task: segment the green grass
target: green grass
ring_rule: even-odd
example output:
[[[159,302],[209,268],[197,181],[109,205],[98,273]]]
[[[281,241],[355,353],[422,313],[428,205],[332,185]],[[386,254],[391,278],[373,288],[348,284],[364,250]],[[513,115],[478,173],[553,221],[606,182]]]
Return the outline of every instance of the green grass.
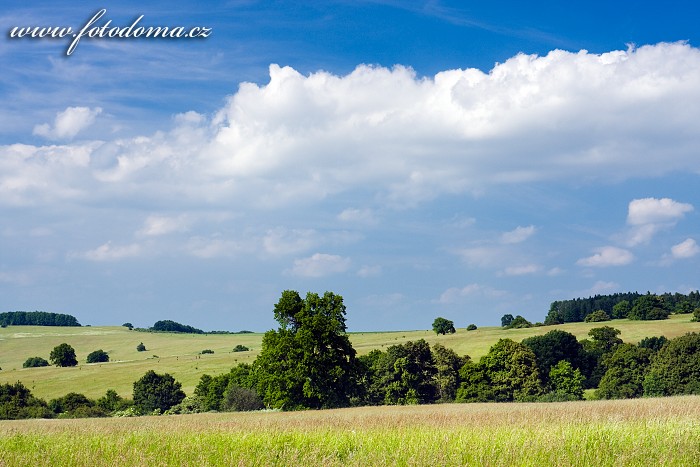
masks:
[[[700,396],[674,398],[541,404],[455,404],[401,407],[380,407],[281,413],[225,413],[125,419],[53,420],[0,421],[0,465],[24,466],[51,465],[87,466],[98,465],[418,465],[628,466],[649,465],[696,465],[700,455]]]
[[[182,383],[185,392],[190,395],[203,373],[218,374],[226,372],[233,366],[244,362],[251,363],[260,351],[262,334],[209,335],[136,332],[122,327],[49,327],[12,326],[0,329],[0,384],[21,381],[38,397],[49,399],[62,396],[72,391],[82,393],[91,398],[101,397],[110,387],[124,397],[131,397],[134,382],[150,369],[163,373],[169,373]],[[543,334],[553,329],[562,329],[584,339],[591,328],[609,325],[621,330],[621,337],[628,342],[637,342],[644,337],[662,335],[671,338],[690,332],[700,332],[700,323],[690,322],[691,315],[672,315],[670,319],[662,321],[640,321],[618,320],[601,323],[580,323],[524,329],[505,330],[499,327],[485,327],[468,332],[462,327],[453,335],[437,336],[431,331],[410,331],[351,333],[349,338],[360,355],[375,349],[385,349],[392,345],[425,338],[431,345],[438,342],[462,355],[466,354],[476,359],[487,353],[490,347],[501,338],[509,338],[518,341],[530,336]],[[72,369],[51,367],[23,369],[22,364],[28,357],[39,356],[48,360],[51,349],[64,341],[75,348],[80,364]],[[85,364],[87,354],[99,348],[109,353],[111,362],[100,364]],[[252,351],[232,353],[232,349],[239,344],[247,346]],[[135,351],[139,342],[144,342],[148,350],[144,353]],[[198,355],[203,349],[212,349],[214,354]]]

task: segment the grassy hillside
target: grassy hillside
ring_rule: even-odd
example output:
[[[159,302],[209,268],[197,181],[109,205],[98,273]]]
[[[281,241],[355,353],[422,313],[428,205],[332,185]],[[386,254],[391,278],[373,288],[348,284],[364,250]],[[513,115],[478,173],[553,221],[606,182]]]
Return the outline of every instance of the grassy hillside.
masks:
[[[50,399],[74,391],[95,398],[104,395],[107,389],[114,389],[123,397],[131,397],[133,382],[150,369],[163,373],[169,373],[182,383],[186,393],[190,395],[203,373],[218,374],[228,371],[235,364],[253,361],[260,349],[262,334],[212,335],[191,335],[129,331],[123,327],[51,327],[11,326],[0,330],[0,383],[22,382],[41,398]],[[439,342],[461,354],[466,354],[477,360],[500,338],[510,338],[517,341],[555,329],[562,329],[584,339],[591,328],[609,325],[621,330],[621,337],[627,342],[637,342],[644,337],[662,335],[671,338],[690,332],[700,332],[700,323],[690,323],[691,315],[673,315],[668,321],[639,321],[619,320],[603,323],[572,323],[563,325],[523,329],[504,330],[499,327],[486,327],[471,331],[460,329],[453,335],[437,336],[431,331],[415,331],[352,333],[349,338],[360,355],[376,348],[383,349],[395,344],[423,338],[431,344]],[[64,341],[74,347],[79,361],[79,366],[71,368],[50,367],[23,369],[22,364],[28,357],[39,356],[48,360],[51,349]],[[85,364],[87,354],[99,348],[109,353],[111,362],[102,364]],[[232,349],[239,344],[252,348],[249,352],[232,353]],[[147,352],[137,352],[136,347],[141,341],[147,346]],[[214,354],[198,355],[203,349],[212,349]]]

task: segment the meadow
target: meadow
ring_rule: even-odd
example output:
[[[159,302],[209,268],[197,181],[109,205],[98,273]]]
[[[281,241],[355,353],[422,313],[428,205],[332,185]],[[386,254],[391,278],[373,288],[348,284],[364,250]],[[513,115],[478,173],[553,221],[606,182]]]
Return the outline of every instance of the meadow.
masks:
[[[23,466],[52,465],[86,466],[103,465],[363,465],[458,465],[587,466],[696,465],[700,456],[700,396],[684,396],[671,398],[557,403],[457,404],[392,407],[367,407],[319,411],[283,412],[211,413],[190,415],[128,418],[0,421],[0,465]]]
[[[224,373],[239,363],[252,363],[261,348],[262,334],[215,334],[209,335],[139,332],[119,326],[105,327],[55,327],[9,326],[0,330],[0,384],[21,381],[37,396],[47,400],[65,395],[70,392],[79,392],[91,398],[103,397],[107,389],[115,389],[122,397],[131,397],[134,382],[150,369],[160,373],[169,373],[182,383],[183,390],[188,394],[192,393],[202,374],[214,375]],[[518,341],[530,336],[543,334],[553,329],[560,329],[576,335],[579,340],[586,338],[591,328],[607,325],[622,330],[621,337],[624,341],[634,343],[645,337],[664,335],[669,339],[690,332],[700,332],[700,322],[690,322],[691,315],[673,315],[665,321],[641,321],[617,320],[601,323],[575,323],[553,326],[505,330],[499,327],[485,327],[472,331],[460,327],[455,334],[438,336],[431,330],[350,333],[349,337],[358,354],[364,354],[374,349],[385,349],[392,345],[412,340],[424,339],[432,345],[438,342],[462,355],[466,354],[476,359],[487,353],[490,347],[501,338],[508,338]],[[48,360],[51,349],[64,341],[75,348],[79,363],[77,367],[64,368],[48,367],[23,369],[22,364],[29,357],[39,356]],[[110,357],[110,363],[85,364],[87,354],[98,349],[106,351]],[[239,344],[251,348],[249,352],[231,352]],[[141,341],[146,345],[147,351],[138,353],[135,348]],[[199,355],[205,349],[213,350],[213,354]]]

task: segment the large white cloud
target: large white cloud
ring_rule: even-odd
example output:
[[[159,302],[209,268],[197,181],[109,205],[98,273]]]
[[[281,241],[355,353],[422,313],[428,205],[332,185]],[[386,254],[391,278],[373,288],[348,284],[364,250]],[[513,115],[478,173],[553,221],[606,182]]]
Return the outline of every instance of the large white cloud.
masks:
[[[688,238],[682,242],[673,246],[671,249],[671,253],[674,259],[684,259],[691,258],[697,255],[700,251],[700,247],[694,239]]]
[[[18,159],[16,145],[0,147],[0,203],[29,203],[41,199],[61,200],[70,194],[83,194],[85,199],[118,197],[157,200],[186,199],[188,203],[232,203],[238,206],[268,206],[320,200],[350,190],[366,193],[369,198],[396,206],[410,206],[446,193],[481,191],[496,184],[549,180],[616,179],[654,175],[675,170],[700,172],[700,163],[695,150],[700,144],[700,107],[688,103],[700,101],[700,51],[684,43],[662,44],[600,54],[553,51],[545,56],[517,55],[486,73],[476,69],[448,70],[431,77],[417,77],[410,68],[398,66],[391,69],[361,65],[344,77],[321,71],[305,76],[288,67],[270,66],[270,82],[264,85],[245,83],[211,119],[192,111],[176,116],[172,129],[127,140],[95,142],[92,146],[24,147]],[[58,115],[53,125],[37,127],[44,136],[70,138],[88,126],[99,109],[77,110],[70,108]],[[76,154],[88,148],[86,163],[67,163],[55,154]],[[50,182],[34,183],[35,175]]]
[[[656,233],[661,230],[673,227],[685,214],[694,210],[694,207],[690,204],[678,202],[668,198],[656,199],[658,198],[645,198],[632,200],[629,204],[627,222],[631,227],[627,244],[633,246],[640,244],[648,243]]]

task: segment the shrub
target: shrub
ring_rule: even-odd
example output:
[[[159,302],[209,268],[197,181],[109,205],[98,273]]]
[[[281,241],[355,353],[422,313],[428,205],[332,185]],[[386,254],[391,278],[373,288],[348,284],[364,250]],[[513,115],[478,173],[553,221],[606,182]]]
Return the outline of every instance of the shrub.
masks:
[[[127,322],[121,325],[124,327],[126,327],[130,330],[134,329],[133,328],[133,324],[129,322]]]
[[[89,353],[86,359],[87,363],[96,363],[109,362],[109,358],[108,354],[101,349]]]
[[[477,326],[474,324],[469,324],[466,329],[468,330],[466,331],[472,331],[477,329]]]
[[[247,347],[239,344],[240,345],[236,345],[233,349],[233,352],[242,352],[251,350]]]
[[[700,321],[700,306],[693,311],[693,317],[691,320],[691,321],[696,322]]]
[[[30,390],[24,386],[20,381],[14,384],[4,384],[0,385],[0,420],[11,420],[31,418],[53,418],[53,413],[49,409],[46,402],[32,395]]]
[[[49,366],[49,362],[46,360],[40,357],[30,357],[24,362],[23,367],[24,368],[41,367]]]
[[[125,410],[132,406],[133,402],[129,400],[125,399],[118,395],[118,393],[112,389],[109,389],[104,396],[96,401],[96,405],[104,410],[109,413],[113,413],[119,411]]]
[[[146,351],[147,350],[145,345],[144,345],[142,341],[141,343],[137,345],[136,350],[140,352]]]
[[[506,326],[504,326],[508,329],[527,328],[528,328],[532,327],[532,323],[523,317],[519,315],[518,315]]]
[[[602,310],[597,310],[587,315],[584,320],[586,322],[599,322],[608,321],[611,319],[609,315]]]
[[[210,349],[205,349],[201,351],[200,354],[214,354],[214,351]]]
[[[222,408],[228,411],[250,411],[262,409],[264,406],[259,396],[255,390],[241,387],[234,384],[229,384],[223,395]]]

